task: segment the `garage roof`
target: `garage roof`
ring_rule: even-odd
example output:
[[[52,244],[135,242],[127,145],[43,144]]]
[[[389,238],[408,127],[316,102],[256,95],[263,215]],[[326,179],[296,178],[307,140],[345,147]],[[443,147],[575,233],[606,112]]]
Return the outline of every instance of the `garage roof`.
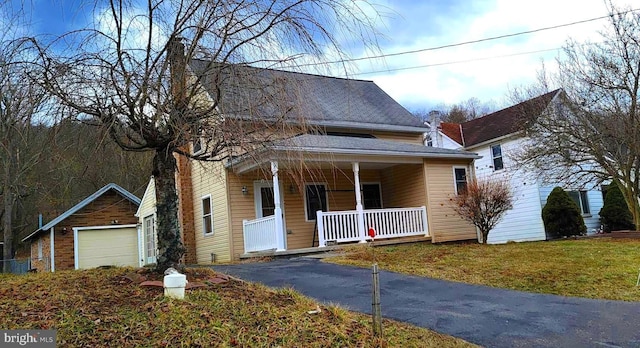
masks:
[[[133,203],[138,207],[140,203],[140,199],[120,186],[114,183],[111,183],[106,185],[74,206],[45,225],[35,231],[23,239],[22,240],[23,242],[35,236],[38,232],[47,230],[56,225],[73,214],[86,206],[110,190],[114,190]]]

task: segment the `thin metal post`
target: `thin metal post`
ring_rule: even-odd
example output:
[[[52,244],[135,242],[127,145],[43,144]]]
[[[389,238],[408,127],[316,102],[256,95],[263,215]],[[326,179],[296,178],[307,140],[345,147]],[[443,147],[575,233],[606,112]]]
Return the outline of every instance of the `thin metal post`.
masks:
[[[380,295],[379,272],[377,263],[374,263],[372,271],[373,283],[372,307],[373,327],[373,332],[375,337],[382,337],[382,320],[380,302]]]

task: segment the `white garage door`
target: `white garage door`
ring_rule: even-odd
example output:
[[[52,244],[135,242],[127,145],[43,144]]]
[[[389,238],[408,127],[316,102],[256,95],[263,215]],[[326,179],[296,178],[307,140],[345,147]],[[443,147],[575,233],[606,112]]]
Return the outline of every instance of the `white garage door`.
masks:
[[[86,230],[79,230],[77,235],[78,261],[78,268],[82,269],[91,268],[108,265],[123,266],[138,266],[138,244],[137,231],[135,227],[127,227],[125,228],[117,228]]]

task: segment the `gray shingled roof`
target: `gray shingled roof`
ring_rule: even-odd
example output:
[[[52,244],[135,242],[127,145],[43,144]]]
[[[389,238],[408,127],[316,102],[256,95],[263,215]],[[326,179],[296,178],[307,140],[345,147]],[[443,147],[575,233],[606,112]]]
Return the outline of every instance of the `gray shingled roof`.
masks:
[[[292,138],[279,141],[273,145],[273,150],[293,150],[318,153],[347,154],[379,155],[402,156],[432,158],[436,157],[441,158],[479,158],[476,154],[471,152],[426,146],[372,138],[365,138],[342,136],[335,136],[304,134]]]
[[[48,230],[89,204],[110,190],[113,190],[137,206],[140,204],[140,199],[120,186],[114,183],[111,183],[106,185],[74,206],[45,225],[33,232],[22,240],[23,242],[34,236],[39,232]]]
[[[229,116],[270,118],[286,116],[289,120],[296,121],[302,118],[309,124],[321,126],[346,127],[363,129],[396,130],[426,132],[424,124],[382,90],[372,81],[339,78],[234,65],[213,65],[209,62],[195,59],[190,65],[194,73],[204,77],[203,84],[214,101],[220,96],[220,111]],[[222,86],[221,91],[216,90],[216,86]],[[215,80],[221,81],[216,85]]]
[[[238,157],[228,162],[225,166],[230,167],[251,161],[267,161],[276,157],[275,152],[289,153],[293,151],[311,154],[351,155],[360,156],[378,156],[430,158],[474,159],[481,158],[475,153],[465,151],[439,148],[379,139],[342,136],[304,134],[291,138],[277,141],[265,147],[260,153]]]

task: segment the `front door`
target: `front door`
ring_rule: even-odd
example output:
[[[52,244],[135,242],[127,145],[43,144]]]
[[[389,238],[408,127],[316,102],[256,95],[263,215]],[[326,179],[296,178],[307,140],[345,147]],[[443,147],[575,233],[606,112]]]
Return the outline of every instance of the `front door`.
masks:
[[[275,205],[273,189],[273,183],[271,182],[256,181],[254,184],[254,190],[255,194],[254,196],[255,202],[256,218],[268,217],[274,215],[275,209]],[[283,231],[286,234],[286,228],[284,204],[283,196],[285,195],[281,185],[280,188],[280,206],[282,211]],[[284,239],[286,249],[286,236],[285,234]]]
[[[156,255],[157,251],[156,244],[155,221],[154,215],[149,215],[143,219],[143,224],[144,236],[146,264],[152,264],[156,263]]]

